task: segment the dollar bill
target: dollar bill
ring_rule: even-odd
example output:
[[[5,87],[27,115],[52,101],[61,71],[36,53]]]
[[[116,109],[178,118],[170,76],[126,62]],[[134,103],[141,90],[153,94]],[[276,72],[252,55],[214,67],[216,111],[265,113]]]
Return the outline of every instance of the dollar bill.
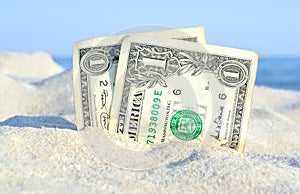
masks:
[[[166,142],[180,142],[185,141],[227,147],[242,153],[244,151],[250,107],[256,74],[258,57],[255,52],[241,50],[178,40],[165,39],[136,36],[130,36],[123,40],[116,78],[115,90],[109,124],[109,132],[124,141],[135,142],[142,144],[160,144]]]
[[[116,69],[118,62],[122,40],[125,37],[129,34],[122,34],[124,35],[119,35],[89,39],[84,41],[76,42],[73,48],[73,68],[74,90],[74,97],[76,114],[77,128],[82,129],[85,127],[96,127],[107,130],[109,117],[109,112],[112,100],[113,91]],[[205,32],[204,27],[198,27],[194,28],[189,28],[139,33],[138,34],[151,37],[174,38],[190,41],[205,43]]]

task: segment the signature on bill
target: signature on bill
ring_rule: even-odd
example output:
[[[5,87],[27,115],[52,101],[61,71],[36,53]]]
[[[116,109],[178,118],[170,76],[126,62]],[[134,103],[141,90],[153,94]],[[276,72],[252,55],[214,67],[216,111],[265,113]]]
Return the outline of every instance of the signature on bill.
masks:
[[[104,129],[108,129],[109,116],[106,112],[102,112],[100,116],[100,123],[102,128]]]
[[[105,108],[106,109],[107,98],[108,96],[108,91],[104,89],[101,94],[101,105],[102,105],[101,109]]]

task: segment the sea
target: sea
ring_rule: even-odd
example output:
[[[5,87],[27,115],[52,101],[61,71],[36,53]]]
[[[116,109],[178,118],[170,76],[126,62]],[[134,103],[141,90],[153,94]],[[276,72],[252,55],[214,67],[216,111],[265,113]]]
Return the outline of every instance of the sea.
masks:
[[[261,86],[265,86],[273,88],[289,90],[295,90],[300,91],[300,57],[260,57],[259,59],[257,75],[256,80],[256,85]],[[67,69],[72,69],[72,57],[54,57],[54,60],[64,68]]]

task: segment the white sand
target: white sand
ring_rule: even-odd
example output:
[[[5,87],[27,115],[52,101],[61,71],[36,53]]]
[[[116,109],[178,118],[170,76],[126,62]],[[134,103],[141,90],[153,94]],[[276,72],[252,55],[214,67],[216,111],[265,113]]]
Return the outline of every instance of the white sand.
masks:
[[[150,170],[140,171],[133,171],[121,169],[102,162],[86,147],[75,129],[72,94],[72,80],[70,71],[63,72],[46,53],[22,54],[0,53],[0,99],[0,193],[13,193],[17,192],[34,193],[48,193],[119,192],[123,191],[137,193],[167,192],[171,193],[186,192],[208,192],[212,193],[221,192],[245,193],[259,192],[280,193],[285,192],[300,193],[300,92],[278,90],[261,87],[256,88],[249,127],[245,155],[240,155],[234,152],[222,149],[203,147],[196,148],[188,157],[182,157],[161,167]]]
[[[35,52],[30,54],[26,53],[0,53],[0,73],[10,77],[12,77],[15,79],[22,80],[26,82],[32,82],[41,80],[53,75],[59,73],[63,71],[62,67],[55,63],[51,56],[44,52]]]

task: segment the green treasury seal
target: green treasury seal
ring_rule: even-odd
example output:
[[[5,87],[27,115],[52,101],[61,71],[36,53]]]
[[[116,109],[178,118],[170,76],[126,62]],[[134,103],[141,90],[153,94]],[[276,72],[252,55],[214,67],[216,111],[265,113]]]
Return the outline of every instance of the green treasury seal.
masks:
[[[181,110],[177,112],[176,112],[172,118],[170,122],[170,128],[174,136],[175,136],[179,139],[185,141],[190,141],[198,137],[200,134],[202,130],[202,121],[198,114],[195,112],[191,110]]]

